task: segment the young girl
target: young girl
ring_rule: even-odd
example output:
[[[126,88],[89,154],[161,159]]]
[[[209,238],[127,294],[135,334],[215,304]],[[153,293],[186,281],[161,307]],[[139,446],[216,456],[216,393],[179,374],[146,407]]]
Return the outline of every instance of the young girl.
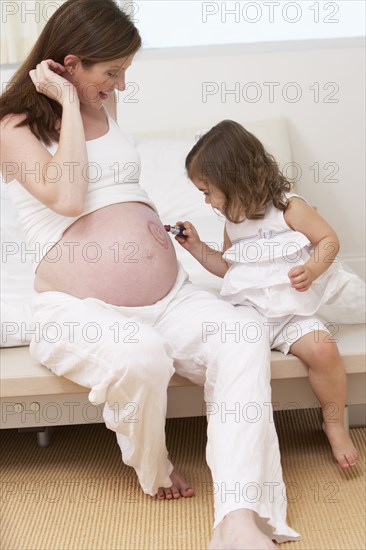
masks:
[[[346,394],[346,375],[337,347],[326,328],[314,315],[319,307],[342,289],[346,281],[335,258],[340,246],[337,235],[324,219],[300,197],[290,193],[290,184],[280,171],[274,159],[266,151],[257,138],[234,121],[224,120],[202,136],[187,156],[186,167],[189,177],[205,197],[205,202],[225,215],[224,252],[214,251],[200,240],[198,233],[190,222],[184,222],[184,237],[176,236],[179,243],[195,257],[207,270],[223,279],[221,294],[225,300],[237,306],[252,305],[263,315],[272,348],[298,356],[309,368],[309,381],[323,409],[323,428],[331,445],[334,457],[343,469],[356,465],[357,453],[343,423]]]

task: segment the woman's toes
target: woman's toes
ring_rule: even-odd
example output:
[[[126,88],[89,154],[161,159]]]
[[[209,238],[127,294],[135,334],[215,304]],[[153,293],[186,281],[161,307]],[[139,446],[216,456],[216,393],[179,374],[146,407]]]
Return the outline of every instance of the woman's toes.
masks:
[[[177,487],[174,484],[171,488],[172,494],[174,499],[179,499],[181,496],[181,494]]]
[[[173,498],[173,494],[172,493],[171,488],[165,488],[161,487],[158,489],[157,496],[156,494],[157,499],[163,500],[165,499],[169,500]]]
[[[171,488],[165,488],[164,490],[165,494],[165,498],[168,500],[172,499],[173,497],[172,491]]]
[[[186,497],[191,497],[195,495],[194,491],[177,472],[173,470],[170,476],[172,483],[171,487],[167,488],[160,487],[157,493],[156,498],[161,500],[165,499],[169,500],[174,499],[179,499],[181,496]]]
[[[185,488],[181,490],[182,495],[185,497],[189,497],[194,496],[194,492],[193,488],[189,487],[185,487]]]

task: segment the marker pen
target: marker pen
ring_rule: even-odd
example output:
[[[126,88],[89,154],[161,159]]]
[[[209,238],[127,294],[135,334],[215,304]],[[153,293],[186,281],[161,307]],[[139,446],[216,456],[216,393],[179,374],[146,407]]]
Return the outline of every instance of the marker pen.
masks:
[[[179,225],[164,225],[165,230],[173,235],[177,235],[185,238],[187,236],[183,234],[183,232],[185,229],[186,228],[182,225],[178,226]]]

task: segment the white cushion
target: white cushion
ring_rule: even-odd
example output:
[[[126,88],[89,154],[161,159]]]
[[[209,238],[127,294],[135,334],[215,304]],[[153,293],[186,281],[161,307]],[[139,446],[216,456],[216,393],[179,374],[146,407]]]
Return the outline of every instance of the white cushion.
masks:
[[[35,293],[33,289],[33,280],[32,255],[27,253],[24,233],[20,225],[16,209],[7,196],[6,185],[2,180],[1,185],[1,270],[0,274],[1,296],[1,329],[0,342],[2,347],[10,346],[25,345],[29,344],[30,336],[26,329],[31,327],[31,319],[30,302]]]
[[[146,190],[157,205],[162,218],[170,215],[183,217],[207,215],[208,211],[202,196],[188,179],[185,172],[185,157],[196,142],[195,137],[199,128],[156,133],[134,134],[137,148],[141,156],[142,166],[140,182],[142,187]],[[292,162],[291,151],[286,122],[282,117],[246,123],[245,127],[257,137],[274,157],[289,179],[293,178],[294,172]]]
[[[343,288],[340,294],[335,297],[334,300],[323,305],[319,308],[317,315],[324,321],[337,324],[361,324],[366,322],[366,285],[364,281],[343,264],[349,278],[348,282]]]

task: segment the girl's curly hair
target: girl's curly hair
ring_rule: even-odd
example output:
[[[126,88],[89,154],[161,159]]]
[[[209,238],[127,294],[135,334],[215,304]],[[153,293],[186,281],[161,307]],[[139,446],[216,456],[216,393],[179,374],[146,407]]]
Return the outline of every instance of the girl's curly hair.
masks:
[[[208,188],[213,187],[218,189],[225,195],[225,201],[223,213],[228,220],[235,223],[242,221],[243,217],[250,219],[258,219],[263,218],[266,206],[270,201],[278,209],[285,211],[287,207],[287,201],[285,193],[290,191],[291,183],[285,178],[273,156],[266,152],[262,144],[256,137],[235,121],[225,120],[215,126],[201,137],[188,154],[185,165],[189,178],[202,181]]]

